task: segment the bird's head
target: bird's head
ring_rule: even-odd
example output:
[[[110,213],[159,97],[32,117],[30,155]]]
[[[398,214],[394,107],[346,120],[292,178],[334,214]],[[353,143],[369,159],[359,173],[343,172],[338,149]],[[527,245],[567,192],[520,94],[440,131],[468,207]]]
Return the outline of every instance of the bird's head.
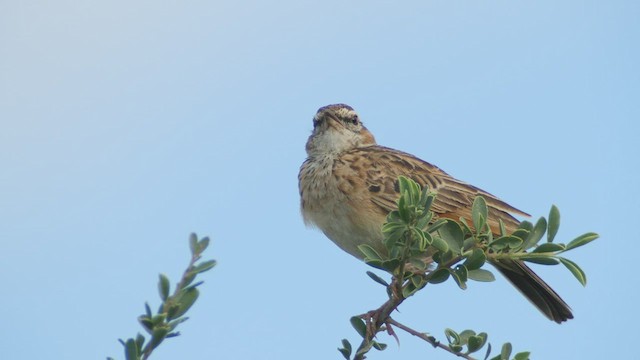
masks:
[[[332,104],[320,108],[317,112],[313,119],[314,129],[306,144],[306,148],[308,156],[320,156],[324,155],[337,154],[356,148],[376,144],[374,137],[363,125],[358,114],[349,105],[343,104]]]

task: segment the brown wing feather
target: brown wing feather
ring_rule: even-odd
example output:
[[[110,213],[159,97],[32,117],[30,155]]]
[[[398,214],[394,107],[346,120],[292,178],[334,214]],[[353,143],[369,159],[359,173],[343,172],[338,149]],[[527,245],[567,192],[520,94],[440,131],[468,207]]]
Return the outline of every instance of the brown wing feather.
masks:
[[[412,179],[422,186],[427,186],[437,194],[431,209],[438,216],[458,221],[461,217],[471,219],[471,209],[474,198],[478,195],[482,195],[485,199],[489,208],[489,217],[488,222],[491,228],[496,233],[500,232],[498,218],[503,221],[508,231],[513,231],[519,225],[519,221],[513,217],[511,213],[526,216],[530,215],[511,206],[489,193],[471,185],[458,180],[432,164],[400,151],[376,145],[355,149],[344,155],[367,160],[367,170],[362,172],[365,177],[366,184],[371,192],[371,201],[383,211],[388,212],[395,209],[399,191],[397,183],[398,176],[403,175]]]

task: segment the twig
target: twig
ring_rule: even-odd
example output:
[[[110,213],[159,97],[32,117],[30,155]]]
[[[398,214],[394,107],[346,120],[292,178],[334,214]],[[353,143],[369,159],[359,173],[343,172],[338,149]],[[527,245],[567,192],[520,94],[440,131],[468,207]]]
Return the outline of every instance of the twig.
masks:
[[[470,360],[476,360],[476,359],[466,354],[458,352],[453,351],[449,346],[445,345],[424,333],[419,332],[408,327],[402,324],[391,318],[389,318],[385,321],[389,324],[397,327],[403,330],[412,335],[424,340],[433,346],[438,347],[451,353],[459,357]]]
[[[377,309],[361,315],[359,317],[365,320],[367,332],[357,350],[353,360],[363,360],[366,358],[366,354],[373,344],[373,340],[378,332],[382,331],[382,327],[387,323],[390,318],[390,314],[406,299],[402,295],[402,286],[394,276],[391,284],[388,287],[392,289],[390,298]]]
[[[173,294],[168,298],[164,302],[162,308],[162,313],[166,313],[169,311],[169,307],[170,299],[175,299],[187,284],[188,279],[191,275],[190,273],[194,267],[196,262],[201,259],[201,253],[196,251],[192,255],[189,264],[184,272],[180,281],[176,286]],[[155,349],[155,346],[150,346],[151,343],[148,343],[141,356],[141,360],[147,360]]]

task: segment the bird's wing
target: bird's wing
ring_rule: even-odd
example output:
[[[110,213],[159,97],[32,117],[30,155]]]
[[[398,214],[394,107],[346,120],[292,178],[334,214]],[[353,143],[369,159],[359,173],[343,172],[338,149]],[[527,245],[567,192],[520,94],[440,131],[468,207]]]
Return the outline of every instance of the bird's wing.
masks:
[[[402,175],[411,178],[423,187],[427,186],[437,194],[431,209],[437,216],[458,221],[462,217],[471,220],[471,209],[474,198],[478,195],[482,195],[486,200],[489,210],[489,216],[488,223],[495,234],[499,233],[499,225],[498,218],[502,220],[507,230],[512,231],[516,229],[520,222],[510,214],[529,216],[528,214],[511,206],[489,193],[454,178],[434,165],[403,152],[377,145],[354,149],[342,155],[341,160],[357,168],[358,172],[365,182],[372,202],[386,213],[397,208],[396,202],[399,196],[398,176]]]

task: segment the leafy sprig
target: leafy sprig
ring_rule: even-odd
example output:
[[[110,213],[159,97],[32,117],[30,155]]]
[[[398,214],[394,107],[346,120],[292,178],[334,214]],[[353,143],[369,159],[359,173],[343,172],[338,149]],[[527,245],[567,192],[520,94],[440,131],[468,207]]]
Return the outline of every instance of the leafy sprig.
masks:
[[[162,302],[155,314],[151,311],[149,304],[145,302],[145,313],[138,317],[139,322],[151,338],[147,341],[144,335],[138,333],[135,338],[130,338],[126,340],[119,339],[120,343],[124,346],[125,360],[146,360],[157,347],[166,339],[181,335],[176,330],[177,326],[189,319],[184,315],[193,306],[199,295],[197,287],[201,285],[202,281],[194,282],[198,274],[203,273],[213,268],[216,264],[216,260],[208,260],[197,263],[208,246],[210,241],[207,236],[199,240],[196,234],[191,234],[189,240],[191,258],[188,265],[174,291],[170,295],[170,282],[167,276],[163,274],[159,274],[158,289]],[[108,356],[107,360],[115,360]]]
[[[559,255],[587,244],[599,236],[594,233],[585,233],[566,244],[554,242],[560,223],[560,214],[558,208],[552,205],[547,222],[542,216],[535,225],[524,220],[514,232],[508,234],[503,223],[499,222],[500,234],[495,237],[488,223],[488,208],[485,200],[479,196],[473,201],[471,219],[461,218],[458,222],[447,219],[436,219],[430,208],[437,195],[427,188],[423,189],[411,179],[402,176],[398,179],[400,196],[397,202],[398,209],[389,213],[383,228],[385,252],[379,251],[368,245],[358,247],[364,255],[366,263],[391,274],[391,282],[386,281],[375,273],[368,271],[367,276],[387,289],[388,300],[377,309],[351,318],[351,324],[363,340],[355,351],[349,340],[343,339],[339,351],[346,359],[363,360],[371,349],[384,350],[388,346],[375,340],[377,334],[384,331],[398,340],[394,328],[398,328],[454,355],[467,359],[476,359],[470,355],[479,351],[487,345],[484,360],[489,359],[491,351],[487,333],[467,330],[458,333],[450,329],[445,330],[446,344],[426,333],[417,331],[394,320],[390,315],[405,300],[430,284],[440,284],[452,278],[461,289],[466,289],[468,280],[484,282],[495,281],[494,273],[482,267],[489,261],[498,261],[505,258],[547,265],[564,264],[582,285],[586,285],[586,275],[579,265]],[[504,343],[499,354],[490,360],[527,360],[530,352],[519,352],[511,357],[512,347],[510,343]],[[541,242],[546,232],[546,242]]]

